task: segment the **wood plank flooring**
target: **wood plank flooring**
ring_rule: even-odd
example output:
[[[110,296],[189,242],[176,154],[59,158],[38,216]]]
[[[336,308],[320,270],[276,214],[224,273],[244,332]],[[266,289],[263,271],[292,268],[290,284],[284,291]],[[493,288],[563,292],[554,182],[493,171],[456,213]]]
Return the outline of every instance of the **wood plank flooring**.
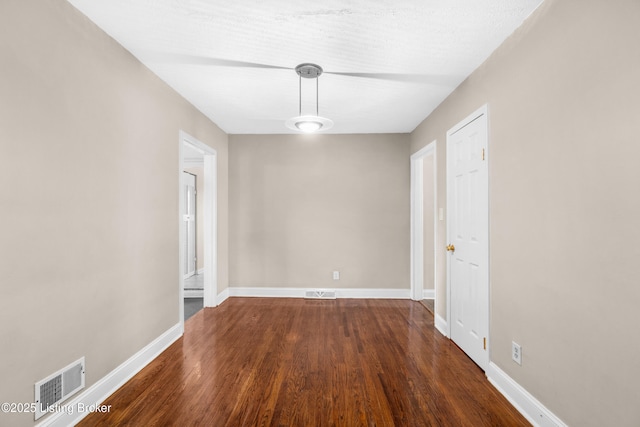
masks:
[[[217,308],[205,308],[185,322],[185,335],[104,402],[112,408],[107,414],[92,413],[79,426],[475,426],[529,426],[527,422],[487,380],[482,371],[454,344],[434,330],[432,314],[419,303],[408,300],[363,300],[351,299],[323,300],[243,298],[230,298]]]

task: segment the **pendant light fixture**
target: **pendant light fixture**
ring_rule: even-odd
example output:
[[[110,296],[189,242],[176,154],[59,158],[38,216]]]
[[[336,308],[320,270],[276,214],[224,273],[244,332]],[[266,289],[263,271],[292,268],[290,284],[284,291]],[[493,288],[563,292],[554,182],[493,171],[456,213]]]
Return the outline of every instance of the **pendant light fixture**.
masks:
[[[299,116],[287,120],[286,125],[289,129],[310,133],[328,130],[333,126],[333,122],[329,119],[319,116],[318,103],[318,79],[324,70],[316,64],[306,63],[297,66],[295,70],[299,77]],[[316,79],[316,115],[302,115],[302,78],[312,79]]]

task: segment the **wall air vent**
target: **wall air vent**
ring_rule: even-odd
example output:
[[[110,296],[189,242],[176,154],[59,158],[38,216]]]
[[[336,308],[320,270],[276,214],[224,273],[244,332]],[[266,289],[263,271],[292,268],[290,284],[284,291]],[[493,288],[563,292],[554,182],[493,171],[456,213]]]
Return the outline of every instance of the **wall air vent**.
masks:
[[[305,295],[305,299],[336,299],[336,290],[318,289],[313,289],[311,290],[306,290]]]
[[[83,356],[81,359],[54,373],[46,378],[35,383],[35,401],[36,405],[35,418],[36,420],[50,412],[57,410],[56,405],[62,402],[85,386],[85,360]]]

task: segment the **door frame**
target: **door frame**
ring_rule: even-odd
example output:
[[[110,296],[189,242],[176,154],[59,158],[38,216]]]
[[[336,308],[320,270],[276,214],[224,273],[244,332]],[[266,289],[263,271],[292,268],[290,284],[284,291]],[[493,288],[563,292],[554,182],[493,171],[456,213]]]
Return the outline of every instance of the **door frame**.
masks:
[[[218,265],[217,260],[217,156],[217,151],[181,130],[179,134],[178,148],[179,152],[179,158],[178,177],[181,178],[185,165],[183,147],[187,145],[203,155],[204,171],[203,184],[203,227],[204,289],[204,307],[216,307]],[[184,273],[182,263],[179,256],[179,313],[182,330],[184,330]],[[179,248],[183,248],[186,239],[182,220],[184,213],[183,203],[179,203],[178,221],[180,225],[179,230]],[[179,200],[182,201],[184,197],[183,185],[179,185]]]
[[[486,169],[487,177],[486,181],[487,185],[486,191],[487,205],[487,264],[486,268],[487,274],[487,296],[486,319],[482,319],[486,322],[486,340],[487,366],[480,367],[486,372],[490,361],[490,315],[490,249],[490,232],[489,225],[490,221],[489,172],[490,149],[489,146],[489,133],[488,104],[485,104],[447,131],[446,150],[446,176],[447,198],[446,229],[447,243],[452,241],[451,233],[452,191],[451,163],[452,159],[451,150],[451,136],[472,122],[483,116],[486,121],[486,134],[485,160],[487,165]],[[446,283],[447,291],[447,334],[451,339],[451,256],[447,255],[446,259],[447,277]]]
[[[437,212],[437,143],[435,139],[410,157],[411,173],[411,189],[410,194],[411,200],[410,223],[411,234],[410,249],[410,295],[412,300],[419,301],[424,299],[424,188],[423,161],[426,156],[433,155],[434,161],[433,191],[434,197],[433,203],[434,235],[434,304],[438,297],[437,286],[437,254],[436,250],[438,217]]]

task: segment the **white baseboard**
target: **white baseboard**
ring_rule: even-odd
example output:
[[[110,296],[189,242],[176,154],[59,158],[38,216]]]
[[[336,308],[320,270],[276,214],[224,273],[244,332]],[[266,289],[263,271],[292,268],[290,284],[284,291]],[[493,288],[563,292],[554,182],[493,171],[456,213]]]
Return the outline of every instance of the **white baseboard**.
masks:
[[[216,305],[217,306],[221,304],[229,298],[229,288],[225,288],[221,293],[217,295],[215,303]]]
[[[381,289],[369,288],[367,289],[336,289],[336,294],[337,298],[379,299],[410,299],[410,289]]]
[[[228,291],[228,297],[268,297],[291,298],[304,298],[307,288],[268,287],[237,287],[231,286],[224,291]],[[380,299],[410,299],[410,289],[377,289],[373,288],[363,289],[335,289],[337,298]]]
[[[435,290],[433,289],[424,289],[423,292],[423,299],[435,299]]]
[[[77,408],[82,407],[86,408],[100,404],[127,381],[146,366],[175,341],[182,336],[181,324],[179,322],[119,366],[76,397],[67,402],[62,402],[61,406],[70,409],[67,411],[55,412],[36,426],[45,427],[53,426],[68,427],[76,424],[90,412],[78,412]]]
[[[528,421],[537,427],[568,427],[561,420],[521,386],[517,383],[496,365],[490,361],[487,373],[487,378]]]
[[[204,289],[184,289],[183,293],[183,297],[186,298],[203,298],[204,296]]]
[[[269,297],[292,298],[303,298],[305,289],[301,288],[269,287],[237,287],[231,286],[227,288],[229,297]]]
[[[446,320],[436,313],[435,312],[434,319],[434,325],[435,327],[440,333],[446,337],[448,337],[448,328]]]

